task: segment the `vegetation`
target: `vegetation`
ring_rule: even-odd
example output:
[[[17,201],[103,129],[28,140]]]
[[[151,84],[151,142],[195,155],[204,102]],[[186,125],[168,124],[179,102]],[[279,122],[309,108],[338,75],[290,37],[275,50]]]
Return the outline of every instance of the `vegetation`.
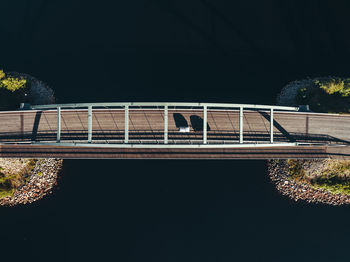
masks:
[[[0,110],[17,109],[19,106],[19,104],[26,101],[29,90],[30,89],[28,81],[22,77],[17,77],[9,73],[6,73],[2,70],[0,70]]]
[[[350,78],[339,78],[327,77],[323,78],[315,79],[310,87],[306,88],[302,88],[298,91],[297,100],[298,104],[308,104],[311,110],[317,112],[344,113],[350,113]]]
[[[22,186],[26,181],[30,173],[34,168],[37,161],[37,160],[33,159],[29,159],[26,163],[25,168],[21,169],[18,173],[14,174],[9,173],[4,171],[4,168],[0,168],[0,199],[7,196],[12,196],[16,190],[18,188]]]
[[[350,78],[325,77],[323,78],[318,78],[313,80],[311,85],[305,88],[300,89],[296,98],[298,104],[305,104],[309,105],[311,110],[315,112],[344,113],[350,113]],[[335,194],[339,193],[343,194],[350,195],[350,161],[342,160],[330,160],[318,170],[310,171],[309,167],[303,165],[303,161],[297,160],[288,160],[289,173],[292,179],[298,182],[308,183],[315,188],[321,188]],[[313,171],[313,175],[309,173]]]
[[[307,174],[306,170],[303,166],[303,162],[299,160],[293,160],[288,160],[289,174],[292,179],[298,182],[310,184],[312,187],[324,189],[332,193],[337,194],[341,193],[342,194],[350,195],[350,161],[346,160],[329,160],[322,166],[321,170],[317,170],[317,174]]]
[[[302,165],[301,161],[292,159],[289,159],[288,162],[289,174],[292,179],[298,182],[305,182],[305,172]]]
[[[18,109],[21,102],[27,102],[27,94],[29,93],[30,87],[29,82],[25,79],[16,75],[17,74],[6,73],[2,70],[0,70],[0,110],[5,110]],[[29,159],[26,163],[25,168],[20,169],[17,173],[13,174],[1,167],[0,168],[0,199],[4,197],[13,195],[17,188],[21,187],[26,181],[30,172],[32,171],[35,166],[37,160]]]
[[[0,199],[7,196],[12,196],[15,190],[16,186],[16,185],[21,184],[21,176],[17,175],[6,175],[0,172]]]

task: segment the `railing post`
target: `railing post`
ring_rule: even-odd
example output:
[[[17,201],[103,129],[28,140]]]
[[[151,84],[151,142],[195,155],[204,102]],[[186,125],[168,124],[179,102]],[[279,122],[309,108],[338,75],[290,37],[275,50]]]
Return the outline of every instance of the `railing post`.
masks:
[[[243,141],[243,107],[240,107],[240,111],[239,124],[239,143],[241,143],[242,145]]]
[[[168,107],[166,104],[164,107],[164,144],[168,144]]]
[[[92,141],[92,106],[88,106],[88,143],[91,143]]]
[[[274,120],[274,112],[272,107],[270,110],[270,143],[273,143],[273,130],[274,124],[273,126]]]
[[[207,107],[205,104],[203,107],[203,144],[207,144]]]
[[[125,113],[124,124],[125,129],[124,133],[125,131],[124,143],[126,143],[127,145],[129,138],[129,106],[126,105],[124,108]]]
[[[57,107],[57,140],[56,138],[58,144],[59,142],[60,144],[61,136],[61,107]]]

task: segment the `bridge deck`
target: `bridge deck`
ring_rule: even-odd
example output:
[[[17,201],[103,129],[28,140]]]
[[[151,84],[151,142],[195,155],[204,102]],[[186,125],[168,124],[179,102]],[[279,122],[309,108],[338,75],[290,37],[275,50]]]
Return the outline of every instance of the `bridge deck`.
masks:
[[[302,113],[280,112],[274,112],[274,132],[275,140],[280,142],[295,141],[303,142],[308,141],[320,142],[329,141],[343,143],[350,143],[350,115],[333,115]],[[55,141],[57,125],[56,110],[50,111],[26,111],[0,112],[0,142],[11,141],[23,141],[48,140]],[[129,110],[129,140],[137,143],[143,140],[152,140],[156,143],[162,143],[164,136],[164,117],[163,110],[135,110]],[[97,141],[122,142],[124,138],[124,111],[119,109],[94,109],[92,121],[93,129],[93,140]],[[179,142],[202,141],[203,137],[200,123],[195,124],[196,116],[203,117],[203,112],[199,110],[169,110],[169,142]],[[239,111],[212,110],[208,112],[208,142],[234,142],[239,140]],[[88,123],[87,118],[87,110],[62,110],[62,140],[87,140]],[[270,128],[268,112],[260,111],[245,111],[243,124],[244,128],[244,140],[256,142],[269,140]],[[181,114],[186,120],[190,128],[190,133],[180,133],[174,118],[175,114]]]
[[[349,145],[350,140],[350,115],[323,114],[292,112],[274,112],[274,142],[306,142]],[[206,158],[227,158],[240,158],[237,154],[241,154],[243,158],[271,158],[258,155],[264,153],[272,157],[311,157],[314,153],[314,157],[329,157],[328,147],[308,147],[309,153],[300,147],[293,149],[295,153],[287,154],[292,148],[273,148],[273,153],[268,153],[262,149],[204,149],[189,149],[185,150],[173,149],[167,154],[159,149],[129,149],[120,149],[116,151],[112,149],[90,148],[83,148],[79,151],[77,147],[71,148],[67,147],[61,150],[57,147],[41,147],[47,151],[47,156],[61,157],[65,156],[69,158],[80,157],[94,158],[96,154],[100,154],[109,151],[103,156],[124,157],[131,154],[133,158],[137,157],[137,151],[142,152],[143,156],[150,155],[155,158],[170,157],[177,158],[180,154],[184,154],[184,158],[196,158],[193,154]],[[57,110],[39,111],[24,111],[0,112],[0,143],[10,142],[56,141],[57,119]],[[147,141],[147,143],[162,144],[164,140],[164,109],[129,109],[129,143],[141,143]],[[203,127],[198,119],[203,118],[203,110],[194,109],[169,109],[168,116],[169,144],[200,144],[203,140]],[[120,144],[124,142],[124,109],[94,109],[92,119],[92,135],[93,143],[115,143]],[[207,115],[209,144],[239,143],[239,110],[210,109]],[[74,142],[86,141],[88,137],[88,109],[70,109],[61,111],[62,140]],[[268,143],[270,134],[269,111],[253,111],[245,110],[243,119],[244,141],[249,143]],[[179,120],[187,122],[191,132],[184,133],[179,132]],[[9,152],[11,146],[1,146],[0,156],[17,155]],[[22,148],[12,146],[15,149],[27,151],[35,146],[22,144]],[[39,154],[36,147],[32,154],[44,158],[44,154]],[[74,155],[62,152],[74,150],[81,152]],[[341,149],[346,151],[341,157],[347,157],[347,150]]]

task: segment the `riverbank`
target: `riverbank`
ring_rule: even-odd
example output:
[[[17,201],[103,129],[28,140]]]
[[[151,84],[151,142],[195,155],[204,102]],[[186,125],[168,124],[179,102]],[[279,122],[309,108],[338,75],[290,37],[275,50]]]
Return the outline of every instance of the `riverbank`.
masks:
[[[12,196],[8,196],[0,199],[0,205],[7,206],[12,206],[20,204],[28,204],[38,200],[42,198],[48,194],[52,193],[58,182],[59,176],[62,170],[63,163],[63,159],[40,159],[36,161],[35,167],[32,170],[28,175],[25,182],[19,187],[15,190]],[[8,162],[12,161],[8,158]]]
[[[268,171],[270,179],[275,184],[276,188],[282,195],[286,196],[295,201],[301,200],[310,203],[318,203],[332,205],[337,206],[339,205],[350,204],[350,195],[342,194],[341,193],[335,194],[325,189],[315,187],[310,184],[306,182],[298,181],[292,177],[289,171],[291,166],[288,164],[288,160],[269,160],[268,163]],[[311,172],[319,170],[324,161],[329,161],[327,160],[318,160],[294,160],[300,162],[305,170],[307,170]]]
[[[0,162],[0,206],[14,206],[20,204],[29,204],[42,198],[46,195],[52,193],[58,182],[63,165],[63,159],[30,159],[14,158],[10,159],[2,158]],[[15,72],[7,73],[12,77],[27,80],[28,86],[25,90],[25,102],[33,104],[50,104],[55,102],[54,91],[45,83],[29,75]]]
[[[275,185],[277,190],[283,195],[287,196],[294,201],[302,200],[308,203],[319,203],[331,205],[339,205],[350,204],[350,189],[348,185],[350,181],[349,172],[350,174],[350,161],[342,160],[321,160],[316,159],[312,160],[274,160],[268,161],[268,173],[271,180]],[[301,93],[303,91],[302,95],[315,90],[315,80],[318,85],[319,82],[332,80],[335,78],[327,77],[317,78],[294,81],[286,85],[277,96],[277,104],[287,106],[298,106],[301,102],[296,98],[300,98]],[[325,98],[327,94],[334,95],[326,90],[321,95]],[[323,103],[323,109],[327,109],[327,103]],[[332,81],[332,88],[336,87]],[[306,102],[305,97],[301,97]]]

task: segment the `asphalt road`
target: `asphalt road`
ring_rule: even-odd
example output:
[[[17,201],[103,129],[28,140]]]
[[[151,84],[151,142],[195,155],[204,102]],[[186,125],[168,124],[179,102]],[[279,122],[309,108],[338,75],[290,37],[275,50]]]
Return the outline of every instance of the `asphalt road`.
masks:
[[[285,112],[274,112],[274,129],[275,141],[285,142],[296,141],[329,141],[345,143],[350,143],[350,115],[343,115]],[[38,140],[55,140],[57,125],[56,110],[48,111],[24,111],[0,112],[0,142],[11,141]],[[129,139],[137,142],[141,140],[152,140],[160,142],[163,140],[164,120],[163,110],[129,110]],[[169,110],[169,143],[180,140],[192,140],[202,141],[202,122],[203,112],[198,110]],[[208,110],[208,142],[239,141],[239,111]],[[119,109],[94,109],[93,114],[93,140],[124,140],[124,111]],[[268,142],[270,133],[269,112],[263,111],[244,111],[244,141]],[[62,140],[87,140],[88,119],[87,110],[62,110]],[[185,119],[191,131],[187,133],[181,133],[176,125],[176,117],[179,125]]]
[[[290,112],[274,112],[274,142],[306,142],[349,145],[350,141],[350,115],[325,114]],[[55,109],[46,111],[22,111],[0,112],[0,143],[9,142],[42,141],[56,141],[57,118]],[[162,143],[164,138],[163,134],[164,128],[164,110],[153,109],[151,110],[129,109],[129,143],[139,143],[143,141],[149,143]],[[178,143],[201,143],[203,138],[202,129],[203,125],[202,120],[203,112],[199,110],[169,110],[168,118],[169,144]],[[93,109],[93,142],[98,143],[103,143],[107,140],[111,143],[122,143],[124,139],[124,111],[120,109]],[[239,110],[208,110],[208,143],[239,143]],[[87,142],[88,118],[87,110],[62,110],[61,114],[62,118],[61,122],[62,128],[61,141]],[[270,138],[269,111],[251,111],[245,110],[243,123],[244,137],[244,142],[261,143],[268,143]],[[317,157],[329,157],[327,148],[316,147],[316,151],[322,153]],[[190,127],[190,132],[185,133],[179,132],[179,125],[186,125]],[[342,158],[347,157],[347,150],[343,149]],[[279,155],[283,156],[281,149],[274,149]],[[307,152],[303,149],[299,156],[309,157],[303,153]],[[285,149],[285,153],[290,152],[290,147]],[[255,151],[264,152],[260,149],[250,149]],[[339,153],[337,148],[334,154]]]

